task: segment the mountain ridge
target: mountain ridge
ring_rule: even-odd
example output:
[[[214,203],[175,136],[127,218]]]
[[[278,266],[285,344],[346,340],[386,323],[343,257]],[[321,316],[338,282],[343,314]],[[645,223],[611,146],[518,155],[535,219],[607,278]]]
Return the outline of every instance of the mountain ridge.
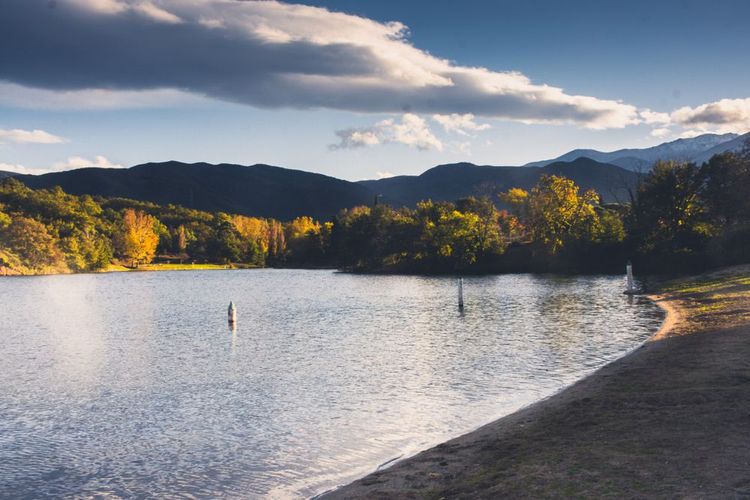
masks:
[[[184,163],[175,161],[143,164],[124,169],[88,168],[37,175],[15,175],[30,188],[51,188],[57,185],[70,194],[128,198],[162,204],[174,204],[207,211],[218,211],[285,220],[304,215],[326,220],[342,209],[373,203],[376,195],[382,195],[382,201],[397,206],[414,206],[420,200],[451,201],[472,195],[493,194],[511,187],[531,188],[543,173],[554,173],[571,178],[585,189],[594,188],[608,201],[624,201],[628,191],[634,184],[636,174],[612,165],[603,164],[589,159],[580,159],[569,163],[562,162],[542,168],[527,168],[507,166],[479,166],[468,163],[438,165],[417,176],[402,176],[372,181],[353,182],[315,173],[261,164],[246,166],[232,164]]]
[[[604,152],[593,149],[575,149],[553,159],[531,162],[522,166],[527,167],[542,167],[557,161],[572,161],[581,157],[587,157],[605,163],[613,164],[630,170],[643,171],[650,169],[657,160],[675,160],[696,161],[696,158],[701,158],[708,152],[730,142],[738,141],[735,145],[745,142],[742,138],[750,139],[750,133],[741,135],[729,133],[727,134],[705,134],[691,138],[682,138],[660,144],[647,148],[627,148],[608,152]],[[731,150],[726,148],[720,152]]]
[[[516,187],[530,189],[543,174],[563,175],[573,180],[584,189],[595,188],[607,202],[623,202],[629,200],[631,191],[637,183],[638,174],[617,166],[603,163],[587,158],[580,158],[572,162],[558,162],[542,167],[524,167],[477,165],[465,162],[439,165],[415,176],[400,176],[376,180],[366,180],[358,182],[366,186],[382,198],[385,203],[412,206],[421,200],[430,198],[436,201],[448,201],[466,197],[494,193]]]
[[[705,147],[718,143],[699,154],[705,156],[740,148],[750,137],[750,133],[744,135],[728,134],[721,136],[709,134],[698,140],[681,139],[643,150],[624,149],[607,154],[590,149],[574,150],[561,156],[567,158],[582,154],[598,157],[579,156],[570,160],[551,160],[519,166],[476,165],[468,162],[437,165],[417,175],[404,175],[375,180],[349,181],[321,174],[262,164],[246,166],[233,164],[187,163],[175,161],[145,163],[125,169],[87,168],[36,175],[25,175],[0,171],[0,178],[14,176],[32,188],[49,188],[57,186],[70,193],[129,198],[163,204],[176,204],[207,211],[218,211],[286,220],[305,214],[322,220],[334,216],[339,210],[357,205],[369,205],[378,197],[385,203],[398,206],[415,206],[420,200],[451,201],[469,196],[492,195],[512,187],[531,188],[542,174],[563,175],[575,181],[582,189],[597,189],[605,202],[629,202],[638,180],[644,155],[668,151],[689,152],[697,145]],[[612,163],[596,159],[617,153],[626,155],[614,159]]]
[[[163,204],[176,204],[207,211],[219,211],[276,218],[286,220],[303,214],[319,218],[327,217],[341,209],[371,202],[371,194],[366,188],[350,182],[320,174],[261,164],[245,166],[231,164],[187,163],[171,161],[138,165],[125,169],[87,168],[36,176],[20,175],[15,177],[32,188],[47,188],[58,186],[69,193],[129,198]]]

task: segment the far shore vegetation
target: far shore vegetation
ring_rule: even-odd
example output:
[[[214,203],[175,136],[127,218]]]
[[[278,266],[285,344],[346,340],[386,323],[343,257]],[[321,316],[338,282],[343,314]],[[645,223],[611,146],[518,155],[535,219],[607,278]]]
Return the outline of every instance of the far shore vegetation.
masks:
[[[58,188],[34,191],[12,177],[0,181],[0,274],[39,274],[134,269],[165,269],[247,267],[324,267],[363,272],[428,273],[565,272],[587,273],[619,271],[626,260],[632,260],[644,272],[696,272],[710,267],[750,261],[750,151],[717,155],[701,166],[683,162],[659,162],[641,180],[627,204],[605,204],[597,192],[581,190],[571,179],[545,175],[530,191],[517,188],[499,190],[491,197],[468,198],[449,202],[422,201],[414,208],[380,205],[352,207],[323,222],[304,216],[286,221],[223,213],[211,213],[173,205],[163,206],[136,200],[69,195]]]

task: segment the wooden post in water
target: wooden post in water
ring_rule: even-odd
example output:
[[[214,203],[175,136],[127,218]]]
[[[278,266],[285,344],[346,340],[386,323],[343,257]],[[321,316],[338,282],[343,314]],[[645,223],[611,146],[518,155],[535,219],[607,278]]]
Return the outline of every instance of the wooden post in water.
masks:
[[[463,278],[459,276],[458,287],[458,306],[460,311],[463,311],[464,307],[463,286]]]
[[[237,318],[236,309],[232,301],[231,300],[228,309],[228,321],[230,325],[230,326],[234,326],[236,323]]]
[[[629,295],[633,295],[637,293],[634,282],[632,263],[629,260],[626,265],[627,287],[625,293]]]

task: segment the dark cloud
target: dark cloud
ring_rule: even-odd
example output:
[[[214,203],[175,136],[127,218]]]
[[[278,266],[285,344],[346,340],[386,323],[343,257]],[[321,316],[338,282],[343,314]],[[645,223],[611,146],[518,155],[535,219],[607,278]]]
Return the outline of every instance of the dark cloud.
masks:
[[[316,8],[267,2],[200,2],[116,0],[75,0],[53,3],[43,0],[4,0],[0,20],[0,79],[26,86],[57,90],[101,89],[124,90],[172,88],[229,101],[261,107],[325,108],[369,112],[466,113],[532,122],[572,122],[595,128],[618,127],[637,122],[636,108],[621,103],[582,96],[569,96],[559,89],[531,83],[524,75],[457,66],[418,50],[400,37],[402,28]]]

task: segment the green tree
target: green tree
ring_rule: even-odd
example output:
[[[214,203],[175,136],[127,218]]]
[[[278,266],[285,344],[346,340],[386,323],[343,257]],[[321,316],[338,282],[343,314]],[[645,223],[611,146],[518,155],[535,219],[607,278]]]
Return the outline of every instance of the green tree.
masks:
[[[11,218],[8,214],[3,211],[4,207],[1,203],[0,205],[0,230],[2,230],[6,228],[11,222]]]
[[[483,256],[489,253],[501,254],[504,250],[506,239],[502,236],[500,222],[501,214],[490,198],[485,196],[480,198],[471,197],[460,200],[456,203],[457,208],[460,212],[476,214],[478,218],[479,232],[479,257]]]
[[[62,266],[62,255],[57,245],[56,240],[44,224],[31,218],[16,214],[12,217],[10,222],[0,233],[0,246],[8,249],[19,257],[23,263],[34,269],[42,269],[48,266]]]
[[[632,235],[638,243],[642,252],[669,252],[698,249],[711,232],[711,228],[705,222],[704,203],[700,196],[702,181],[700,170],[693,163],[668,161],[657,163],[639,187],[637,201],[632,210],[630,226]]]
[[[243,243],[242,237],[236,229],[230,216],[224,213],[219,213],[214,216],[212,227],[212,235],[208,245],[208,255],[210,259],[216,262],[228,263],[235,262],[244,262],[247,258],[247,247]]]
[[[700,172],[703,182],[700,194],[704,202],[707,215],[716,226],[731,226],[750,222],[750,142],[748,148],[739,153],[726,153],[714,156],[707,163],[703,165]]]

